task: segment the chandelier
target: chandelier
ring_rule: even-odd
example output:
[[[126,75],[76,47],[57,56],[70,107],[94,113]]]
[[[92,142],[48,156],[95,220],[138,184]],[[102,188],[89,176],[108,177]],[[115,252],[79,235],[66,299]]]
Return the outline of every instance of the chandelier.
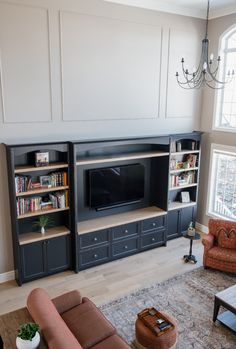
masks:
[[[192,72],[185,68],[184,64],[185,62],[183,57],[181,63],[182,67],[183,81],[179,81],[179,74],[180,73],[176,72],[176,78],[179,86],[185,89],[198,89],[203,86],[207,86],[213,89],[223,89],[226,83],[232,80],[234,76],[234,70],[227,72],[227,77],[225,81],[220,81],[217,77],[220,63],[221,59],[219,55],[215,61],[212,52],[209,57],[208,51],[209,47],[208,32],[208,24],[209,18],[210,0],[208,0],[207,9],[206,26],[206,30],[205,37],[202,41],[202,50],[201,55],[200,62],[197,69],[193,68]]]

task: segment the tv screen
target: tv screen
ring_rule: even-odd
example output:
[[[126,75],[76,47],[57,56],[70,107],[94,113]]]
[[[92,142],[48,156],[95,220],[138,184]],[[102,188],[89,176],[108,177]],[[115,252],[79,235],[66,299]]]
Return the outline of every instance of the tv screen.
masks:
[[[97,209],[104,209],[133,203],[141,200],[144,196],[144,183],[145,169],[143,165],[139,164],[128,165],[89,170],[89,207]]]

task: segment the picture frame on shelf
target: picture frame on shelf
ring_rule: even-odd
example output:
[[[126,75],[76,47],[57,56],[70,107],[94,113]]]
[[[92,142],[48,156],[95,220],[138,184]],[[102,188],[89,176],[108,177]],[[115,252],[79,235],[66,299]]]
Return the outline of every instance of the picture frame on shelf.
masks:
[[[184,203],[190,203],[190,196],[189,192],[181,192],[181,202]]]
[[[52,184],[51,176],[41,176],[39,177],[40,179],[40,183],[41,187],[48,188],[49,188],[53,185]]]
[[[40,167],[49,165],[49,152],[36,152],[35,155],[35,165],[36,167]]]

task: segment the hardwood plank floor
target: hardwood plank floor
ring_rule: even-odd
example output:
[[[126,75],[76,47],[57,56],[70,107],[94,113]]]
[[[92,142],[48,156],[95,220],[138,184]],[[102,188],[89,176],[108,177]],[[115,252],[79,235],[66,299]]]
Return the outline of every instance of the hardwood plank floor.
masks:
[[[200,240],[193,242],[193,254],[197,257],[198,263],[196,264],[185,263],[182,258],[184,254],[188,254],[189,250],[189,240],[184,238],[179,238],[168,242],[166,247],[162,247],[151,250],[135,255],[82,271],[77,274],[71,271],[68,271],[27,283],[19,287],[14,280],[0,285],[0,315],[25,306],[27,296],[31,290],[37,287],[43,287],[48,291],[51,297],[54,297],[65,292],[75,289],[79,289],[82,293],[82,295],[90,298],[98,305],[126,294],[135,290],[157,282],[161,282],[176,275],[192,270],[202,265],[203,247]]]

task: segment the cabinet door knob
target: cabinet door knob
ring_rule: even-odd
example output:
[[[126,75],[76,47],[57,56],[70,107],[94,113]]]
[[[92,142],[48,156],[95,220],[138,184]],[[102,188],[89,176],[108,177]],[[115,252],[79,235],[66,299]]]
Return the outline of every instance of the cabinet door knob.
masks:
[[[155,242],[155,238],[154,237],[150,240],[153,242]]]
[[[94,237],[93,241],[97,241],[99,239],[96,237]]]
[[[124,231],[126,235],[128,233],[128,229],[127,229]]]
[[[125,244],[124,249],[128,249],[128,246],[126,245]]]
[[[155,221],[154,223],[153,221],[152,226],[155,227],[156,225]]]
[[[94,254],[93,256],[95,259],[98,258],[98,254]]]

